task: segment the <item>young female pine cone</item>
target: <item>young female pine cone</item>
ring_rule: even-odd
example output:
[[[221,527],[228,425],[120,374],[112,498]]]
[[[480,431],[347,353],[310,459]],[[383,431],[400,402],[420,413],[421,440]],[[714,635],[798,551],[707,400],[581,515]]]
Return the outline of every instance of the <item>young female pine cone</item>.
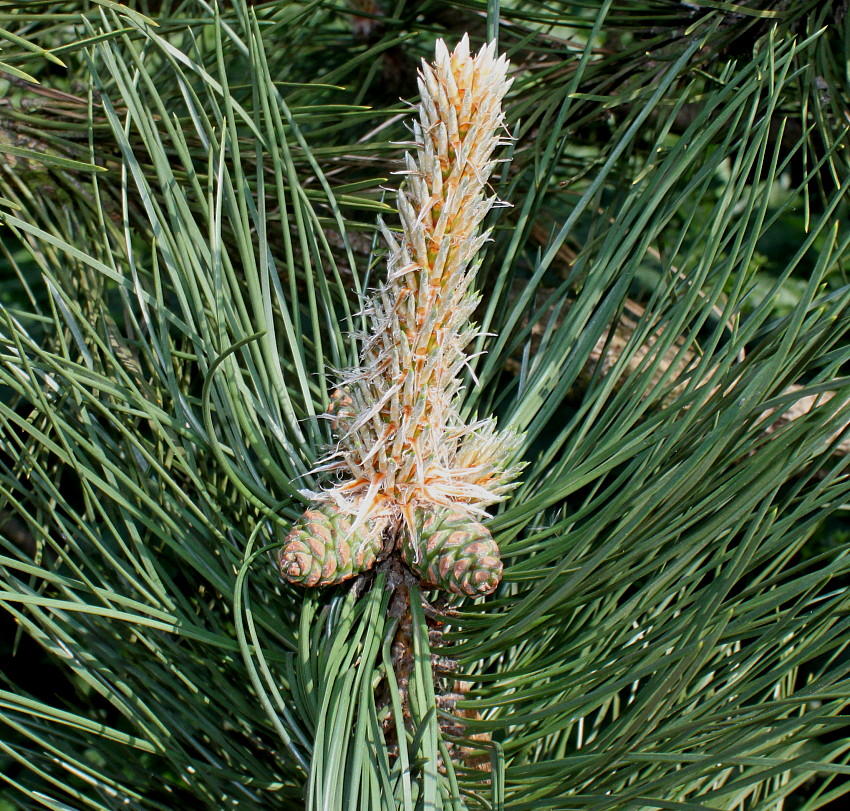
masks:
[[[367,521],[352,530],[352,519],[332,503],[322,503],[308,509],[299,519],[285,538],[284,545],[278,552],[278,562],[282,573],[289,582],[308,587],[337,584],[371,567],[375,562],[383,546],[383,533],[387,521]]]
[[[433,586],[468,596],[479,596],[493,592],[500,581],[503,569],[498,548],[489,531],[483,524],[470,518],[466,512],[449,507],[427,510],[417,509],[414,514],[415,539],[411,533],[402,540],[402,557],[410,568],[424,581]]]

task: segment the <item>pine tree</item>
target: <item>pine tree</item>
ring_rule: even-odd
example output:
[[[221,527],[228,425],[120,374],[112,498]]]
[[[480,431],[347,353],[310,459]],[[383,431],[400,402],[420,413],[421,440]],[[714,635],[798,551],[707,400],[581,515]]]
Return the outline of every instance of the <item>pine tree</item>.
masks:
[[[846,2],[754,2],[412,3],[82,2],[0,3],[0,493],[0,809],[70,808],[577,809],[816,809],[840,800],[847,788],[848,570],[843,518],[848,500],[848,216]],[[441,97],[421,63],[456,67],[482,52],[499,67],[498,113],[483,134],[493,152],[472,175],[425,171],[442,146],[426,99]],[[430,203],[448,177],[468,189],[452,217]],[[443,225],[460,228],[452,274],[435,238]],[[386,359],[407,369],[408,392],[381,368]],[[420,332],[415,301],[435,316]],[[427,119],[410,131],[420,101]]]

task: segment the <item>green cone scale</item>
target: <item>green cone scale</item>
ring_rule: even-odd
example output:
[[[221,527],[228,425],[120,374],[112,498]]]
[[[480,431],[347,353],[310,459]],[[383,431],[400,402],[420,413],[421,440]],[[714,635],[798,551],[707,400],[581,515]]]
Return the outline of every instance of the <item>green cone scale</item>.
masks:
[[[489,531],[483,524],[471,518],[467,512],[456,508],[435,506],[427,509],[417,508],[414,512],[414,533],[406,533],[402,543],[402,556],[409,567],[425,582],[436,587],[467,596],[478,596],[492,593],[500,581],[503,568],[498,548]]]
[[[286,536],[283,547],[278,551],[278,561],[283,577],[291,583],[307,587],[333,585],[341,582],[371,567],[375,562],[383,546],[383,531],[387,521],[368,520],[352,532],[353,516],[345,514],[333,503],[316,504],[304,512]]]

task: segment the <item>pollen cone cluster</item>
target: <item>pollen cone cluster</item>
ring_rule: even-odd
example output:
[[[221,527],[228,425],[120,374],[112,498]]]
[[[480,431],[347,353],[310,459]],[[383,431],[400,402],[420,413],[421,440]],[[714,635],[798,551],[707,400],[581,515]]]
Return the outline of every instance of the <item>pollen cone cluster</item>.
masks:
[[[434,65],[423,63],[419,78],[420,103],[418,120],[413,125],[415,153],[406,155],[406,183],[396,198],[402,230],[398,236],[383,227],[389,250],[387,282],[373,294],[364,311],[371,328],[361,339],[360,366],[344,373],[328,409],[336,444],[317,471],[334,472],[337,481],[325,490],[310,494],[316,504],[295,524],[278,556],[285,578],[308,586],[336,583],[371,566],[375,558],[359,550],[381,550],[385,541],[396,535],[404,561],[427,583],[458,593],[476,595],[493,591],[502,575],[498,548],[480,518],[513,487],[520,468],[511,464],[520,438],[511,431],[498,432],[493,418],[466,423],[459,414],[462,374],[469,359],[465,350],[478,334],[470,319],[480,299],[471,287],[478,267],[476,256],[490,234],[478,227],[496,201],[486,185],[496,163],[492,156],[503,134],[502,99],[512,82],[506,78],[508,63],[491,42],[473,57],[466,36],[451,54],[438,40]]]

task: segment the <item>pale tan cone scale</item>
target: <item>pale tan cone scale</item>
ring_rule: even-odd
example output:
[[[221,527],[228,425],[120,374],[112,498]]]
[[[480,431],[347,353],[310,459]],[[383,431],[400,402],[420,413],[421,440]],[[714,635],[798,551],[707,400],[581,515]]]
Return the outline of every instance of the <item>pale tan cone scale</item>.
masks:
[[[414,510],[444,507],[474,520],[486,515],[486,507],[503,499],[522,467],[511,464],[520,439],[513,431],[497,431],[493,417],[467,425],[460,416],[461,375],[469,360],[464,351],[478,333],[469,320],[480,298],[471,288],[477,269],[476,256],[489,235],[478,227],[496,201],[486,184],[497,162],[492,157],[503,136],[502,100],[510,85],[507,59],[496,56],[495,42],[471,56],[466,35],[450,55],[443,41],[437,42],[435,63],[421,65],[419,119],[413,126],[415,153],[406,155],[406,185],[396,196],[402,229],[398,238],[383,227],[389,247],[387,283],[376,291],[364,310],[372,329],[362,337],[361,366],[344,373],[329,410],[336,446],[316,471],[337,471],[339,481],[311,498],[346,517],[353,533],[372,522],[404,520],[409,533],[416,537]]]

